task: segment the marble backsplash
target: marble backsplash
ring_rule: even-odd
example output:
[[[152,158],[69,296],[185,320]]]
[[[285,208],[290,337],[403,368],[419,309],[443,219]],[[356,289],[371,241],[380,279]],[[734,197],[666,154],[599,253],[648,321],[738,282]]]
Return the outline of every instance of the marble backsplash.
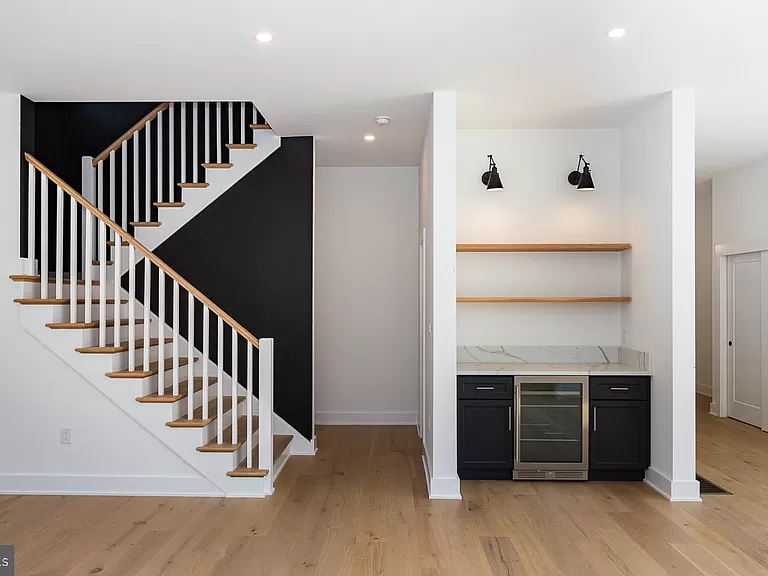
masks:
[[[636,350],[614,346],[459,346],[457,353],[457,363],[589,363],[606,364],[619,363],[642,370],[650,370],[650,354]]]

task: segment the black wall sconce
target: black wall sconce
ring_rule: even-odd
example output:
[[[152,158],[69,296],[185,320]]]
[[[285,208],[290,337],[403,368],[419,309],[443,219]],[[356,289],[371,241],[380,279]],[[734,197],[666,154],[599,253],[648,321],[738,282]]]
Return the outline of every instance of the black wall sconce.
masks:
[[[583,155],[580,154],[579,159],[579,163],[576,171],[572,171],[568,176],[568,183],[574,186],[577,186],[577,190],[582,190],[586,191],[595,190],[595,188],[590,169],[590,164],[585,160]],[[582,163],[584,164],[583,171],[580,171]]]
[[[495,163],[493,159],[492,155],[488,155],[489,161],[489,169],[481,175],[481,181],[486,187],[486,191],[500,191],[504,189]]]

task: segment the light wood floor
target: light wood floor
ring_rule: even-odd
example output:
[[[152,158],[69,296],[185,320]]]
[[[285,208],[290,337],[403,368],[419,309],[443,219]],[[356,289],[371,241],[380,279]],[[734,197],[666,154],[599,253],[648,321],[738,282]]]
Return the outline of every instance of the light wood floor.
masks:
[[[426,496],[418,439],[412,427],[327,427],[318,429],[320,451],[316,457],[293,458],[278,480],[275,496],[265,501],[182,498],[79,497],[0,497],[0,543],[16,544],[17,575],[253,575],[323,574],[328,575],[591,575],[683,576],[768,575],[768,435],[737,422],[710,417],[706,412],[708,398],[699,401],[698,446],[699,473],[735,492],[733,496],[704,496],[704,503],[671,504],[641,483],[567,483],[463,482],[464,501],[429,501]]]

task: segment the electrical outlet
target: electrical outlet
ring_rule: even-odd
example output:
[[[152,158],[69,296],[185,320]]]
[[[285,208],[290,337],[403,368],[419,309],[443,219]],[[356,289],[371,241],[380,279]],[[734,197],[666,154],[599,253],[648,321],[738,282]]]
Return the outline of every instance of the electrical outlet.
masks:
[[[72,440],[72,429],[70,428],[61,428],[61,444],[71,444]]]

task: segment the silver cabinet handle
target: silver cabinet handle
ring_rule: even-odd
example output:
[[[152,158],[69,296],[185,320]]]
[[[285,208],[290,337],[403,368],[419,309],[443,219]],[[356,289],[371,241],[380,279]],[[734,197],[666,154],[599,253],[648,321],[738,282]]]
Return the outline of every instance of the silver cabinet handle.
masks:
[[[508,430],[511,431],[512,431],[512,406],[508,407]]]
[[[627,387],[611,387],[610,390],[613,391],[627,391],[630,389]]]
[[[476,390],[494,390],[494,387],[492,386],[478,386],[477,385]]]
[[[593,407],[593,431],[596,432],[597,432],[597,407]]]

